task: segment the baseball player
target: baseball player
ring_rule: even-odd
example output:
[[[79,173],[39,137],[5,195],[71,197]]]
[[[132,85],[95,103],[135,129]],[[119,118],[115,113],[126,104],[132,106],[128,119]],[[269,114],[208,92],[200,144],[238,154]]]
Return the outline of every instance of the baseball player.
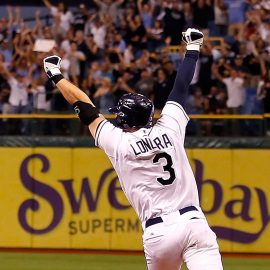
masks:
[[[153,125],[152,119],[154,110],[153,103],[143,95],[130,93],[122,96],[116,107],[110,109],[110,112],[115,113],[117,125],[116,127],[104,118],[85,93],[63,77],[60,70],[61,57],[55,56],[50,56],[44,59],[44,68],[47,74],[70,104],[72,104],[81,121],[88,126],[97,146],[104,150],[112,163],[118,175],[124,193],[140,218],[144,232],[143,237],[144,252],[149,270],[178,270],[185,261],[189,270],[218,270],[223,269],[216,236],[210,228],[200,207],[195,179],[184,148],[185,129],[189,119],[184,110],[188,94],[189,85],[193,77],[196,64],[203,41],[203,35],[199,30],[189,28],[183,35],[187,50],[183,61],[178,70],[174,86],[162,111],[160,119]]]

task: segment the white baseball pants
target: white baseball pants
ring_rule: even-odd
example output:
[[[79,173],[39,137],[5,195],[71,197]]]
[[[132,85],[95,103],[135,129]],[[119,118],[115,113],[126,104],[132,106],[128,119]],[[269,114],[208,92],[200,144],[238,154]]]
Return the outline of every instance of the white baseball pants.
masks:
[[[181,215],[180,215],[178,211],[162,217],[163,222],[150,226],[144,230],[143,239],[144,249],[148,270],[179,270],[183,262],[185,262],[189,270],[222,270],[223,268],[215,233],[210,228],[204,215],[198,211],[191,211]]]

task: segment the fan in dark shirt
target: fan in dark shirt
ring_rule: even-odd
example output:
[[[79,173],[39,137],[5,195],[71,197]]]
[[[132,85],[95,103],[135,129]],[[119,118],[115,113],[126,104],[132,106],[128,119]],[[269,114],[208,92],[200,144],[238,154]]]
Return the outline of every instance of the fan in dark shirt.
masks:
[[[186,23],[185,19],[184,14],[180,9],[180,7],[179,2],[176,0],[172,2],[174,3],[170,9],[169,7],[165,8],[165,15],[163,19],[164,25],[164,34],[165,38],[170,38],[170,45],[179,45],[181,42],[181,35],[178,33],[182,33],[184,29],[184,27]]]
[[[167,76],[165,72],[161,67],[157,72],[157,79],[154,84],[153,91],[154,96],[153,99],[154,104],[156,111],[156,113],[160,113],[160,112],[165,105],[172,88],[171,87],[168,81]]]

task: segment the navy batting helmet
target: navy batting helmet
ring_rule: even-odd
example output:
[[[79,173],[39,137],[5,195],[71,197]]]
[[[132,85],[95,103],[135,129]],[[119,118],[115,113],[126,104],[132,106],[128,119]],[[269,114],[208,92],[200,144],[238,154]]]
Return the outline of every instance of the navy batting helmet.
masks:
[[[152,123],[154,110],[154,106],[151,100],[144,96],[140,94],[134,93],[129,93],[123,95],[119,100],[117,106],[109,109],[109,112],[116,114],[116,119],[117,125],[121,128],[125,129],[135,127],[139,128],[146,127],[151,127]]]

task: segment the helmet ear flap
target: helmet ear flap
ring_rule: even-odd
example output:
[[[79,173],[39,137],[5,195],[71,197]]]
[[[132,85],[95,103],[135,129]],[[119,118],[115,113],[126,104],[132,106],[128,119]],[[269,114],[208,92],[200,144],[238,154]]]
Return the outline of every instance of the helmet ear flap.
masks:
[[[117,126],[123,129],[129,128],[129,127],[126,122],[125,117],[124,118],[121,114],[117,114],[116,119]]]
[[[115,114],[119,111],[119,107],[117,106],[113,107],[108,109],[108,110],[110,113]]]

